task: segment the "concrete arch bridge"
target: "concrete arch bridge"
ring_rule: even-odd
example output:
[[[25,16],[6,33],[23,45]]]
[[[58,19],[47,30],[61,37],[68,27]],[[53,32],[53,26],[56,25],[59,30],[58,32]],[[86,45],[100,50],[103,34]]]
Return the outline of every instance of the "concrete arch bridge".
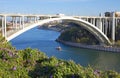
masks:
[[[105,30],[104,28],[103,30],[103,25],[105,29],[105,24],[106,25],[108,25],[106,19],[111,19],[112,21],[110,22],[115,22],[111,24],[113,25],[112,28],[114,29],[115,25],[113,24],[118,24],[114,21],[116,20],[113,16],[112,18],[102,17],[93,17],[77,16],[67,16],[51,15],[29,15],[13,14],[2,14],[0,15],[1,17],[2,23],[1,32],[4,37],[9,41],[21,34],[28,30],[29,30],[39,25],[44,25],[42,24],[48,23],[54,21],[65,20],[70,21],[77,24],[81,26],[93,34],[99,41],[102,45],[105,44],[103,45],[107,44],[111,44],[111,43],[107,36],[106,35]],[[115,30],[113,30],[112,31],[112,37],[113,41],[115,37]],[[11,20],[13,21],[8,21]],[[106,21],[106,23],[104,22]],[[103,20],[105,21],[102,21]]]

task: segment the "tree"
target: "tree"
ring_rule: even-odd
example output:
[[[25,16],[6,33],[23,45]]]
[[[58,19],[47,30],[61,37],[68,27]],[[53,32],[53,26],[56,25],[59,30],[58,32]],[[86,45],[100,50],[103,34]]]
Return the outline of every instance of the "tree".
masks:
[[[88,31],[85,29],[81,27],[72,27],[70,28],[69,28],[65,31],[62,33],[61,34],[58,39],[65,41],[69,41],[72,42],[86,44],[92,44],[90,45],[95,44],[99,44],[99,41],[93,36],[95,35],[93,35]]]

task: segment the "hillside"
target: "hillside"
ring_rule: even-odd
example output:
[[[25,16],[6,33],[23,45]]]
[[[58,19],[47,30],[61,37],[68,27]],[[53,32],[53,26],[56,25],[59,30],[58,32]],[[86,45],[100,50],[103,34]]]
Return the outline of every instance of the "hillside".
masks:
[[[88,31],[81,27],[71,27],[66,30],[67,31],[62,32],[58,39],[65,41],[67,41],[72,42],[85,44],[90,45],[98,45],[99,43],[99,42],[95,37],[94,35],[93,35]]]
[[[7,42],[4,38],[0,36],[0,78],[120,78],[120,74],[114,71],[103,71],[96,69],[91,68],[90,66],[86,67],[82,67],[81,65],[77,64],[76,64],[72,61],[66,61],[58,59],[54,57],[47,57],[44,53],[37,50],[38,49],[33,49],[29,48],[22,50],[17,50],[13,47],[11,46],[9,42]]]

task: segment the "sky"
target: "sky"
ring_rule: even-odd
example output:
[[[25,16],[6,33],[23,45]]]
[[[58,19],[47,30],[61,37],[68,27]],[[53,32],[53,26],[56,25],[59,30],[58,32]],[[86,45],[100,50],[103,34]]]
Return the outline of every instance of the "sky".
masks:
[[[100,14],[100,13],[104,14],[104,12],[111,11],[109,12],[114,11],[120,11],[120,0],[0,0],[0,13],[13,13],[30,14],[56,14],[61,13],[67,15],[73,15],[90,16],[96,16]]]

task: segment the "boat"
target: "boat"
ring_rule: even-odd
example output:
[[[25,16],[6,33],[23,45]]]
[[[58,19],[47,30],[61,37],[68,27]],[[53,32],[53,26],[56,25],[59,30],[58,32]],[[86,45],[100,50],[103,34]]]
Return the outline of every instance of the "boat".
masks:
[[[55,48],[58,50],[62,50],[60,46],[59,46]]]

